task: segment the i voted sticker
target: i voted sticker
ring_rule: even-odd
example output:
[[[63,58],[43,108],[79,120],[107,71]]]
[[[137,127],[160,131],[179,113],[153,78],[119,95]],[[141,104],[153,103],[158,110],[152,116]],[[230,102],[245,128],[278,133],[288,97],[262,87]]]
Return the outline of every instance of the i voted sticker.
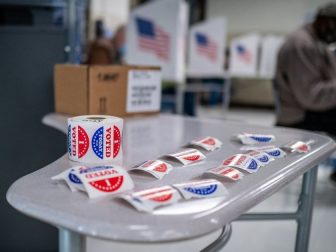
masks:
[[[207,158],[206,157],[206,156],[198,150],[194,149],[186,149],[186,150],[179,152],[171,154],[166,155],[174,158],[181,162],[182,164],[186,165],[201,161]]]
[[[218,186],[213,184],[212,185],[208,185],[199,187],[194,187],[190,186],[183,188],[184,190],[194,194],[204,196],[211,195],[217,190]]]
[[[200,180],[193,180],[178,184],[173,184],[173,188],[174,187],[180,192],[184,199],[199,198],[205,198],[220,197],[224,196],[228,193],[223,185],[223,184],[218,181],[214,179],[204,179]]]
[[[119,153],[121,145],[121,136],[120,129],[116,126],[114,126],[113,130],[113,134],[114,138],[113,139],[113,158],[115,158]]]
[[[94,152],[99,158],[103,159],[103,151],[104,133],[104,127],[100,127],[94,134],[92,140],[92,147],[94,151]]]
[[[255,158],[259,161],[262,166],[264,166],[268,164],[272,161],[274,161],[274,158],[268,154],[264,152],[256,151],[249,151],[251,152],[247,152],[246,154]]]
[[[288,150],[286,151],[299,153],[301,154],[304,153],[304,154],[310,152],[311,148],[311,144],[315,143],[313,142],[315,141],[311,140],[307,142],[299,141],[295,141],[291,142],[283,147],[283,149]]]
[[[226,178],[230,180],[235,181],[242,179],[244,175],[243,174],[243,173],[236,169],[232,167],[229,167],[221,165],[220,166],[213,168],[205,172],[205,173],[212,174],[220,178]]]
[[[266,153],[272,157],[277,158],[281,158],[286,156],[286,152],[281,149],[276,147],[277,148],[267,149],[266,149],[262,151]]]
[[[111,194],[119,193],[127,191],[133,189],[134,185],[133,181],[126,171],[122,168],[117,166],[98,166],[92,167],[75,172],[75,174],[82,182],[90,198],[93,198]]]
[[[64,181],[68,186],[72,192],[79,191],[77,190],[84,191],[85,191],[85,189],[80,179],[75,175],[75,171],[84,168],[81,166],[76,166],[74,167],[73,167],[64,171],[57,175],[52,177],[51,179],[53,180],[60,181]]]
[[[260,164],[258,160],[253,157],[243,154],[236,154],[238,155],[233,155],[224,160],[222,164],[224,166],[228,166],[237,168],[242,169],[250,173],[252,173],[257,172],[260,167]]]
[[[237,136],[238,138],[242,143],[243,144],[247,145],[262,144],[273,142],[275,140],[275,136],[271,135],[254,134],[246,133],[242,133]]]
[[[222,142],[216,138],[214,137],[209,137],[202,138],[195,140],[191,141],[190,144],[191,145],[199,146],[200,147],[208,151],[213,151],[221,147],[222,146]]]
[[[173,169],[172,165],[168,163],[161,160],[149,160],[137,166],[132,169],[132,171],[143,171],[148,173],[152,175],[158,179],[161,179],[166,175]]]
[[[118,155],[120,148],[121,140],[120,131],[115,125],[113,128],[113,133],[112,131],[112,127],[102,127],[97,130],[94,134],[92,138],[92,148],[95,154],[101,159],[108,159],[112,157],[116,157]]]
[[[138,211],[151,212],[156,208],[177,203],[181,198],[181,197],[177,190],[170,186],[164,186],[160,187],[144,190],[133,193],[119,196],[128,202],[138,210]]]
[[[70,131],[70,136],[68,136],[68,149],[70,156],[80,159],[86,154],[89,148],[89,145],[90,141],[87,132],[80,126],[73,126],[69,125],[68,132],[69,133]]]

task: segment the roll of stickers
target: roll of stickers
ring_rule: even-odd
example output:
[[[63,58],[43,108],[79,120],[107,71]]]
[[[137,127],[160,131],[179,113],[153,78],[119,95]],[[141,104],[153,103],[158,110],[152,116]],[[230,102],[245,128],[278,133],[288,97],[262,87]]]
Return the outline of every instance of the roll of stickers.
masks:
[[[68,152],[70,160],[86,163],[94,163],[111,162],[117,164],[121,164],[122,160],[122,139],[123,119],[117,117],[102,115],[89,115],[87,116],[79,116],[68,119]]]

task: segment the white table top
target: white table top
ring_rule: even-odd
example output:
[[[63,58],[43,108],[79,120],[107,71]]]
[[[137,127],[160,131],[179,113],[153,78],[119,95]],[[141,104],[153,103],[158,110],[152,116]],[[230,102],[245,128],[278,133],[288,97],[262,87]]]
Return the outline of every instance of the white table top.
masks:
[[[229,194],[226,198],[219,198],[195,200],[170,206],[155,210],[153,214],[139,212],[125,202],[108,197],[96,200],[91,200],[82,192],[71,193],[65,185],[56,183],[49,178],[76,164],[68,159],[66,155],[47,166],[16,181],[9,189],[7,195],[8,202],[16,209],[25,214],[42,221],[87,235],[111,240],[152,242],[180,240],[203,235],[220,228],[262,201],[330,155],[336,148],[335,142],[329,137],[301,130],[253,126],[237,122],[191,118],[169,115],[156,115],[158,116],[132,118],[126,119],[123,140],[124,166],[130,167],[142,161],[156,158],[165,154],[177,151],[183,145],[195,138],[211,135],[220,139],[224,144],[220,150],[207,154],[207,160],[191,166],[183,167],[177,163],[173,164],[179,166],[161,180],[137,174],[131,173],[137,190],[180,182],[201,176],[205,170],[219,165],[221,161],[230,155],[240,153],[240,144],[231,138],[241,132],[272,134],[276,136],[276,145],[281,146],[293,140],[316,140],[310,153],[304,155],[300,154],[292,154],[284,158],[276,160],[254,174],[246,174],[242,181],[234,182],[224,182]],[[42,119],[44,123],[66,132],[66,116],[51,114]]]

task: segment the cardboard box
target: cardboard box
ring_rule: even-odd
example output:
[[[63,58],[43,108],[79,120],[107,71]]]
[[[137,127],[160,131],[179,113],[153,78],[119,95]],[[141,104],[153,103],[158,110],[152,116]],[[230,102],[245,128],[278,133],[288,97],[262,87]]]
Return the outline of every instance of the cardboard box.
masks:
[[[94,65],[83,65],[57,64],[54,69],[55,112],[73,115],[98,114],[106,114],[120,117],[137,114],[151,114],[159,112],[161,103],[161,71],[159,67],[149,67],[121,65],[106,65],[102,66]]]

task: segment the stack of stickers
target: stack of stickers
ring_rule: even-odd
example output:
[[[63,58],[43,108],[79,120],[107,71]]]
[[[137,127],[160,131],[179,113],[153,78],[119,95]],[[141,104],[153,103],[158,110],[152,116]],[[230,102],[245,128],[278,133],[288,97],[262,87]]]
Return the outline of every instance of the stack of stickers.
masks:
[[[145,172],[153,176],[158,179],[162,179],[166,175],[173,170],[173,166],[166,161],[159,159],[155,160],[149,160],[142,163],[132,168],[131,171],[140,171]],[[189,165],[205,160],[206,156],[202,152],[197,149],[193,148],[187,148],[183,150],[175,153],[168,154],[163,156],[162,159],[171,158],[175,159],[181,163],[185,166]],[[216,138],[208,136],[206,137],[191,141],[187,146],[195,146],[201,148],[206,151],[211,152],[222,147],[222,142]]]
[[[304,142],[300,141],[294,141],[280,148],[273,145],[259,145],[262,144],[268,144],[274,141],[275,137],[271,135],[260,135],[244,133],[237,136],[245,146],[245,153],[232,155],[222,161],[220,165],[205,172],[206,175],[213,175],[219,179],[224,178],[233,181],[238,181],[244,177],[244,171],[248,174],[257,172],[261,167],[265,166],[276,159],[285,157],[289,153],[306,153],[310,151],[310,145],[313,141]],[[150,212],[161,206],[175,204],[181,201],[187,201],[193,199],[219,197],[225,197],[228,193],[222,182],[215,179],[199,179],[182,183],[164,186],[121,195],[120,197],[128,202],[139,211]],[[205,155],[195,149],[189,149],[184,151],[167,155],[175,158],[185,165],[205,159]],[[153,173],[153,170],[157,169],[166,172],[173,169],[171,165],[161,160],[150,160],[134,169],[147,169],[149,173]],[[221,147],[221,142],[217,139],[213,137],[190,142],[209,151],[211,151]],[[209,143],[214,147],[203,145]],[[154,173],[154,177],[159,177]]]
[[[68,129],[67,146],[69,159],[79,164],[53,177],[52,180],[65,181],[71,191],[83,191],[87,193],[90,198],[93,198],[109,194],[121,193],[130,190],[134,188],[134,184],[131,178],[128,174],[126,170],[114,164],[122,164],[122,141],[123,119],[116,117],[104,115],[87,115],[85,116],[79,116],[68,119]],[[96,164],[96,166],[86,166],[89,164]]]
[[[274,135],[267,135],[243,133],[238,135],[237,137],[245,146],[240,149],[245,151],[245,153],[232,155],[224,160],[220,165],[205,172],[207,174],[211,174],[221,178],[225,178],[234,181],[242,179],[244,175],[242,172],[251,173],[257,172],[261,167],[265,166],[276,159],[285,157],[289,153],[308,153],[311,149],[310,145],[314,142],[311,140],[307,142],[299,141],[294,141],[280,148],[273,145],[259,145],[262,144],[269,144],[275,140]]]

